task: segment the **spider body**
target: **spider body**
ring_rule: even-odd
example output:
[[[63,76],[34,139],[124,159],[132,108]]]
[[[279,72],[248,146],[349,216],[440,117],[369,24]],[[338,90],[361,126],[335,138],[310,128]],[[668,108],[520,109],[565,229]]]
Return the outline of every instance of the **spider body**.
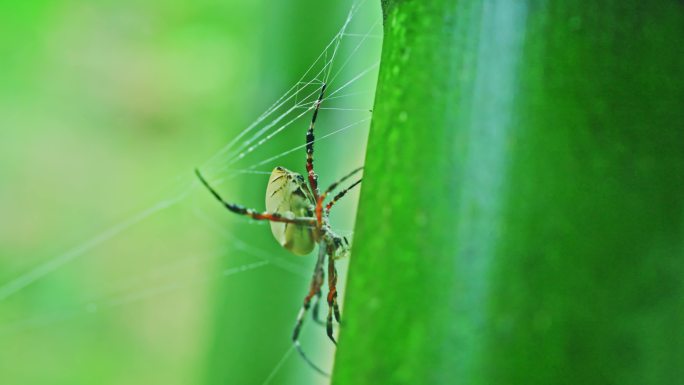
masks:
[[[282,167],[276,167],[271,174],[266,190],[265,205],[268,212],[277,213],[286,218],[292,219],[298,217],[313,217],[316,202],[303,176]],[[313,249],[320,236],[319,232],[314,228],[303,225],[281,222],[269,222],[273,235],[281,246],[297,255],[308,255]]]
[[[306,315],[313,303],[313,317],[318,323],[318,307],[326,274],[325,263],[327,258],[328,312],[326,319],[326,333],[332,342],[336,343],[333,334],[333,318],[340,323],[340,313],[337,297],[337,273],[334,261],[349,255],[349,245],[347,239],[334,233],[329,224],[329,213],[334,204],[350,190],[360,184],[360,178],[346,188],[340,191],[326,204],[326,199],[329,194],[349,178],[361,171],[362,167],[357,168],[331,185],[321,194],[318,187],[318,176],[315,171],[313,159],[315,138],[314,133],[315,124],[327,84],[323,84],[318,98],[313,106],[313,116],[306,134],[306,162],[307,180],[300,174],[281,167],[276,167],[271,174],[266,189],[265,203],[267,211],[261,212],[225,201],[204,178],[199,170],[195,170],[200,181],[223,206],[234,213],[250,217],[255,220],[269,220],[273,235],[281,246],[297,255],[308,255],[318,244],[318,254],[308,294],[305,297],[295,323],[292,340],[299,353],[311,367],[323,374],[328,374],[319,368],[306,356],[299,342],[299,334]]]

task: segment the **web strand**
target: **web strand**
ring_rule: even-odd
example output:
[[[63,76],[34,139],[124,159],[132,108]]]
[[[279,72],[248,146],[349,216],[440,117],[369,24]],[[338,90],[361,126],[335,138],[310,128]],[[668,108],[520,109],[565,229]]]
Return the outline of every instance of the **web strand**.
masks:
[[[208,284],[215,281],[265,267],[271,265],[269,261],[262,260],[257,262],[248,263],[235,267],[225,269],[216,274],[183,282],[174,282],[158,285],[141,290],[132,290],[131,292],[88,301],[76,306],[71,307],[71,310],[61,311],[57,310],[47,316],[37,317],[6,323],[0,325],[0,335],[6,336],[18,332],[52,325],[57,322],[63,321],[90,314],[102,312],[157,297],[174,292]]]
[[[149,217],[176,204],[184,198],[185,193],[177,198],[161,201],[131,217],[109,228],[85,242],[59,255],[36,267],[28,272],[1,286],[0,287],[0,302],[15,294],[35,282],[103,243],[113,238],[119,234]]]
[[[283,355],[280,360],[279,360],[266,378],[262,384],[263,385],[268,385],[273,379],[280,370],[284,364],[290,356],[294,350],[294,346],[290,345],[288,349]]]
[[[275,102],[251,124],[226,145],[215,153],[203,166],[207,166],[222,156],[227,152],[244,136],[250,132],[274,112],[298,94],[296,91],[299,85],[303,83],[308,85],[317,80],[318,76],[326,72],[326,68],[332,68],[332,64],[337,52],[340,43],[353,17],[366,0],[364,0],[357,4],[353,4],[343,25],[336,35],[332,39],[301,77],[288,91]],[[322,69],[312,77],[312,80],[304,81],[309,73],[312,71],[321,59],[325,59],[325,63]],[[333,55],[329,60],[327,57],[327,52],[331,46],[334,46]],[[329,76],[330,70],[327,71],[326,80]]]
[[[276,136],[312,109],[313,105],[308,106],[303,112],[290,119],[286,120],[294,111],[304,108],[318,89],[307,92],[307,88],[321,83],[318,77],[323,76],[323,81],[331,80],[335,61],[340,52],[339,48],[345,36],[354,36],[345,32],[364,1],[352,7],[342,27],[296,83],[272,104],[253,122],[212,155],[203,165],[219,172],[228,169],[228,174],[225,178],[245,173],[268,174],[268,171],[256,171],[257,168],[304,147],[300,145],[240,169],[231,169],[230,167]],[[60,269],[71,262],[154,215],[176,205],[187,197],[198,185],[196,181],[190,180],[183,185],[180,193],[169,198],[164,198],[135,214],[111,226],[100,233],[59,255],[52,257],[25,273],[5,283],[0,283],[0,302],[12,297],[37,281]],[[373,66],[332,92],[327,99],[336,99],[361,93],[333,96],[375,68],[377,64]],[[317,139],[323,140],[369,120],[369,117],[345,126]],[[287,108],[285,113],[279,115],[270,121],[270,117],[291,102],[294,98],[298,98],[298,102]],[[324,109],[344,111],[357,110],[330,107]],[[222,167],[217,168],[211,166],[221,161]],[[243,138],[257,130],[247,141]],[[333,76],[333,81],[339,74],[341,68]],[[325,60],[320,69],[315,69]],[[349,62],[350,58],[346,58],[345,65]],[[303,98],[299,99],[300,94],[304,94]],[[226,157],[230,152],[234,155]],[[356,48],[351,55],[356,53]]]

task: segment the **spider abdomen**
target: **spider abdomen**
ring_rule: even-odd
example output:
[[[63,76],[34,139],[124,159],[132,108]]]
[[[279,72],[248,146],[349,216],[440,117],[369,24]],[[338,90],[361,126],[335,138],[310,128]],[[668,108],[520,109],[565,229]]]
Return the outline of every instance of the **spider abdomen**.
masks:
[[[301,175],[280,167],[276,167],[270,176],[267,188],[265,203],[268,212],[277,213],[286,218],[305,217],[313,216],[312,207],[313,199],[304,179]],[[290,223],[276,222],[270,222],[272,233],[281,246],[297,255],[307,255],[312,251],[315,245],[315,228]]]

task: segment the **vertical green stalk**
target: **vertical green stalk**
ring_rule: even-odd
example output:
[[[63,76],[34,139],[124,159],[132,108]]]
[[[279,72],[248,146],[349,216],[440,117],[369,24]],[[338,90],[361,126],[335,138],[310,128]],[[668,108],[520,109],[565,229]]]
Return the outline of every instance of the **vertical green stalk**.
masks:
[[[677,1],[602,0],[590,3],[577,0],[517,1],[485,0],[383,1],[385,17],[383,55],[345,301],[344,319],[333,384],[675,384],[684,378],[684,119],[684,3]]]

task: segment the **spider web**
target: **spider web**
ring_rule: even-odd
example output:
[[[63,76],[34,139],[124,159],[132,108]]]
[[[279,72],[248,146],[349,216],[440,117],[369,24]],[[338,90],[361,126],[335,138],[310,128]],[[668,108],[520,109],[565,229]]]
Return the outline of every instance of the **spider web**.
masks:
[[[131,238],[150,237],[143,231],[137,231],[143,222],[165,222],[165,213],[173,208],[185,211],[189,226],[198,226],[215,237],[227,251],[221,255],[202,253],[177,258],[160,266],[122,271],[120,281],[111,282],[70,301],[34,306],[0,316],[0,336],[8,338],[38,330],[58,331],[64,323],[74,322],[79,324],[86,318],[128,306],[143,308],[150,302],[164,302],[174,307],[174,299],[193,288],[213,286],[220,282],[254,274],[272,267],[270,274],[297,280],[305,287],[311,274],[309,261],[295,261],[286,252],[245,240],[239,231],[260,231],[270,237],[264,223],[251,222],[225,213],[197,182],[191,172],[192,164],[188,169],[169,181],[150,205],[110,226],[95,226],[103,229],[61,253],[47,256],[33,267],[0,283],[0,303],[24,303],[34,288],[69,269],[60,280],[76,277],[81,269],[73,264],[98,265],[102,248],[124,248]],[[338,32],[302,76],[259,116],[198,166],[212,184],[228,199],[257,209],[263,207],[262,197],[242,196],[236,185],[248,184],[263,186],[273,166],[285,164],[303,167],[304,134],[322,83],[326,83],[328,88],[316,128],[316,165],[323,187],[349,170],[361,164],[370,120],[374,80],[377,75],[378,62],[356,63],[363,50],[378,50],[381,19],[363,25],[356,20],[359,12],[367,12],[365,1],[353,5]],[[293,360],[291,345],[280,343],[282,354],[276,362],[266,363],[272,370],[256,374],[256,378],[263,378],[263,384],[285,383],[293,374],[280,378],[282,367],[292,366],[294,371],[312,371],[299,361]],[[321,330],[308,321],[308,329],[303,338],[319,337],[317,342],[307,346],[323,367],[330,367],[332,351]],[[351,195],[340,211],[349,211],[347,218],[332,218],[342,225],[339,234],[351,236],[355,196]],[[301,299],[298,295],[288,304],[285,316],[292,321]],[[215,264],[220,259],[229,260],[210,274],[195,267]],[[310,372],[307,378],[324,383],[328,381]],[[293,322],[287,322],[282,328],[288,337]],[[325,158],[342,158],[340,163],[324,162]],[[299,140],[280,140],[289,135]],[[345,276],[342,268],[340,275],[342,282]]]

